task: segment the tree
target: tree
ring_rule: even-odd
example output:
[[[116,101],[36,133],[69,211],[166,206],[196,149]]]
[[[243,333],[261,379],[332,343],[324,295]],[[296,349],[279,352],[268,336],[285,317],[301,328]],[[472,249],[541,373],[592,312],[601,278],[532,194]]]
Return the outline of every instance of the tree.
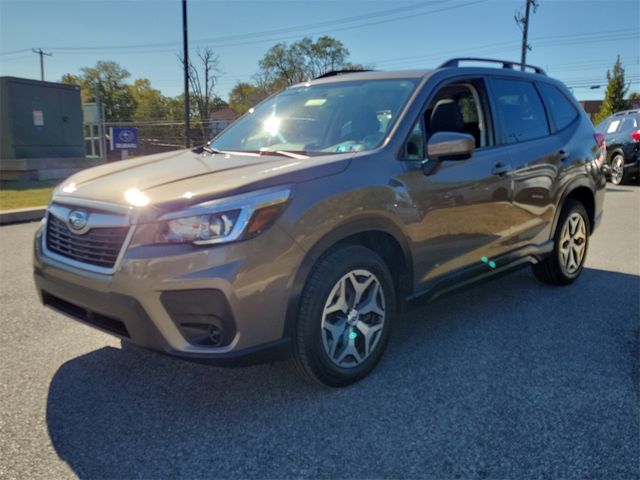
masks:
[[[204,136],[206,126],[210,115],[213,110],[227,105],[224,101],[217,96],[214,92],[215,85],[217,81],[217,75],[221,72],[219,68],[219,60],[211,48],[197,49],[197,56],[200,61],[201,69],[196,68],[193,62],[189,59],[188,72],[190,91],[190,103],[193,101],[199,121]],[[185,62],[183,57],[179,55],[178,57],[183,67]]]
[[[240,82],[235,85],[229,94],[229,106],[234,110],[240,114],[244,113],[268,96],[268,92],[262,88],[245,82]]]
[[[83,102],[94,102],[96,86],[99,93],[101,102],[104,106],[106,119],[110,121],[124,121],[131,120],[136,107],[135,100],[125,82],[130,76],[129,72],[114,61],[98,61],[95,67],[85,67],[81,69],[81,75],[64,74],[61,80],[64,83],[80,84]]]
[[[629,96],[627,101],[628,103],[627,108],[630,109],[635,109],[640,108],[640,92],[632,92]]]
[[[259,86],[271,92],[276,91],[284,87],[312,79],[333,70],[347,69],[362,70],[363,66],[348,63],[349,51],[341,41],[328,36],[322,36],[315,42],[310,38],[306,37],[290,45],[286,43],[279,43],[270,48],[259,62],[260,71],[256,77]]]
[[[625,83],[625,71],[620,61],[619,54],[613,67],[613,71],[607,71],[607,78],[608,84],[606,89],[603,103],[599,111],[593,119],[593,123],[597,125],[599,123],[607,117],[616,112],[627,108],[627,100],[625,100],[625,96],[630,86]]]
[[[149,80],[145,78],[135,80],[133,85],[129,86],[131,94],[136,104],[136,108],[133,115],[133,120],[165,120],[169,119],[169,112],[167,100],[159,90],[152,88]]]

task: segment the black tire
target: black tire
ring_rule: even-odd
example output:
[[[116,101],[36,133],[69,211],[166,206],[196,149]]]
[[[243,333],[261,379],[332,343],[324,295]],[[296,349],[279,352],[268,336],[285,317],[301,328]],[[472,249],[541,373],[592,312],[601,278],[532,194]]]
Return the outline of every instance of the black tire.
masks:
[[[360,380],[370,373],[379,361],[388,342],[395,313],[395,292],[392,277],[386,264],[376,253],[362,246],[348,245],[331,251],[319,259],[306,282],[301,298],[299,311],[293,339],[293,349],[291,362],[298,373],[307,379],[331,387],[344,387]],[[355,270],[366,271],[372,274],[380,288],[379,292],[383,299],[376,293],[372,294],[383,303],[384,317],[376,317],[378,321],[382,318],[382,328],[376,335],[375,344],[363,361],[355,366],[343,368],[334,363],[326,349],[322,325],[326,306],[331,300],[330,296],[343,278]],[[345,339],[347,343],[368,342],[367,338],[352,339],[351,335],[357,336],[359,331],[346,337],[342,334],[338,338]],[[367,286],[366,294],[372,295]],[[356,304],[347,308],[353,310]],[[337,344],[341,340],[332,339]],[[334,356],[337,351],[334,346]]]
[[[625,163],[623,155],[617,153],[611,160],[611,166],[610,181],[615,185],[622,185],[626,183],[627,179],[625,175],[624,167]]]
[[[565,204],[560,215],[554,236],[554,248],[552,253],[548,257],[536,264],[532,265],[533,272],[536,278],[543,283],[556,286],[562,286],[571,284],[578,278],[583,269],[588,251],[589,238],[590,234],[590,223],[588,215],[582,203],[573,199],[569,199]],[[575,271],[568,271],[563,265],[561,250],[562,247],[561,238],[562,233],[569,218],[576,214],[582,217],[586,231],[584,243],[584,252]]]

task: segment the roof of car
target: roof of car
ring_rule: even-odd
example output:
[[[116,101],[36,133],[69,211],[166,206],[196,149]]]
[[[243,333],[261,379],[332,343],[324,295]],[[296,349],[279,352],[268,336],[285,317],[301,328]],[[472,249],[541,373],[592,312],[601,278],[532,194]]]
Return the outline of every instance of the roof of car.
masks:
[[[328,72],[318,78],[301,83],[295,86],[301,86],[311,84],[317,84],[372,80],[407,79],[419,80],[441,71],[463,71],[467,73],[482,75],[504,75],[521,77],[522,76],[542,78],[555,81],[547,76],[543,70],[536,66],[525,65],[526,68],[533,71],[523,71],[519,70],[521,63],[491,59],[469,58],[457,58],[448,61],[433,69],[419,69],[396,71],[358,70],[347,70]],[[460,62],[474,62],[476,65],[460,66]],[[492,66],[478,66],[477,63],[492,65]],[[493,65],[502,65],[502,68],[493,66]]]
[[[310,81],[314,83],[329,83],[349,81],[370,80],[403,79],[420,79],[434,71],[432,70],[425,69],[423,70],[385,71],[372,70],[354,71],[345,71],[330,75],[326,75]]]
[[[620,116],[627,115],[640,114],[640,109],[629,109],[631,110],[627,110],[616,112],[611,116]]]

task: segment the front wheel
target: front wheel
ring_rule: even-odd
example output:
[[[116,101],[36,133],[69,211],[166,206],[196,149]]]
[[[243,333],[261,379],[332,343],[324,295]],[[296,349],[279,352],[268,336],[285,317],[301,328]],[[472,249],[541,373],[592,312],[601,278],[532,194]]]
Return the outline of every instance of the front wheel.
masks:
[[[552,254],[547,258],[533,266],[533,271],[537,279],[544,283],[552,285],[567,285],[575,281],[583,270],[589,242],[589,222],[587,213],[582,203],[570,198],[565,205],[560,216],[554,237],[554,248]]]
[[[391,274],[383,260],[374,252],[364,247],[351,245],[337,249],[321,258],[314,268],[303,291],[294,339],[293,364],[305,377],[329,386],[338,387],[349,385],[363,378],[373,369],[380,359],[388,341],[395,310],[395,296]]]

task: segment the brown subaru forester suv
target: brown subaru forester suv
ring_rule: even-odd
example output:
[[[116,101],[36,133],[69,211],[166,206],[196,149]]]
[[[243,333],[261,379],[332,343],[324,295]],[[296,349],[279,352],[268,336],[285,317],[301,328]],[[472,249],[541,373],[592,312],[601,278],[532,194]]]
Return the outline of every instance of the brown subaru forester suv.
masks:
[[[559,286],[574,282],[583,268],[591,234],[601,220],[605,187],[605,144],[566,87],[535,67],[495,60],[454,59],[433,70],[393,72],[336,72],[286,89],[257,105],[207,146],[109,164],[77,173],[57,187],[35,240],[34,278],[43,303],[78,320],[146,348],[190,360],[223,365],[240,365],[289,358],[301,373],[328,386],[344,386],[365,377],[379,361],[389,339],[396,313],[417,298],[432,298],[530,263],[538,280]]]

